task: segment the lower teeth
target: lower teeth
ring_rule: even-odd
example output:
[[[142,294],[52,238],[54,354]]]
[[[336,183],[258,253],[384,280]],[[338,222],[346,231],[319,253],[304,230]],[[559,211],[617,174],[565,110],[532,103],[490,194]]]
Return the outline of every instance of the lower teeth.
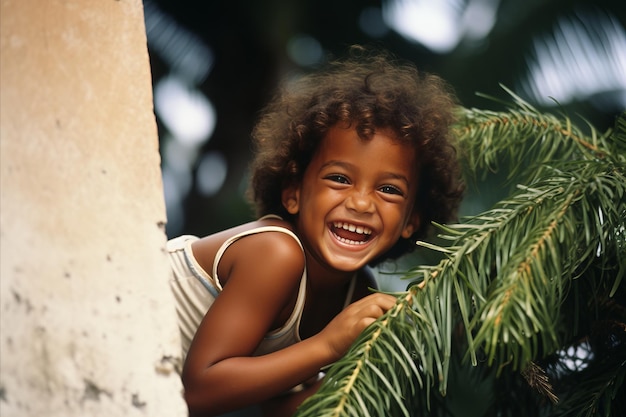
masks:
[[[335,235],[339,241],[340,240],[343,244],[344,243],[352,245],[361,245],[367,242],[363,241],[355,241],[351,240]]]

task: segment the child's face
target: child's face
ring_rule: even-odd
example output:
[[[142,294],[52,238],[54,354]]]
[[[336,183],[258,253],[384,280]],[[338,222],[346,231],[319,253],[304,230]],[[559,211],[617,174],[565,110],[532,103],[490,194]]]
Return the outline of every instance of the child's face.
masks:
[[[418,225],[419,219],[413,212],[415,189],[415,152],[412,146],[393,140],[388,131],[379,131],[369,140],[361,140],[353,128],[332,127],[324,138],[305,172],[301,185],[283,191],[283,203],[288,211],[296,216],[296,228],[308,252],[319,262],[335,270],[352,271],[359,269],[391,248],[400,237],[409,238]]]

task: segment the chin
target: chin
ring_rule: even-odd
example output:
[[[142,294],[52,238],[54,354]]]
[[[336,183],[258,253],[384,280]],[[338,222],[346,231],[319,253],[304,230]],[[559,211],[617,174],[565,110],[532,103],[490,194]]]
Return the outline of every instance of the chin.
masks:
[[[326,260],[329,266],[335,270],[345,272],[354,272],[361,269],[367,265],[371,261],[370,257],[365,258],[361,257],[357,259],[351,257],[347,259],[343,257],[332,256]]]

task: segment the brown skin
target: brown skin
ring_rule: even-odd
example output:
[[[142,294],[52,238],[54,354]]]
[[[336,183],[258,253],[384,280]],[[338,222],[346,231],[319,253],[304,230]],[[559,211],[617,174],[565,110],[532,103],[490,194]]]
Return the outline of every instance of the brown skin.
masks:
[[[216,251],[227,238],[243,230],[265,225],[277,225],[291,229],[299,236],[305,248],[305,256],[295,240],[284,233],[268,232],[248,236],[233,243],[225,253],[217,269],[223,289],[201,323],[188,353],[183,371],[185,394],[191,417],[216,415],[253,404],[261,404],[265,415],[277,417],[292,415],[298,405],[317,390],[319,382],[300,393],[284,394],[291,388],[316,376],[321,368],[339,360],[362,331],[395,304],[396,297],[369,291],[375,284],[364,268],[368,262],[385,252],[402,236],[409,236],[420,222],[413,210],[414,186],[403,179],[414,177],[414,151],[408,144],[401,144],[383,132],[366,141],[361,140],[353,129],[332,128],[306,170],[303,182],[284,191],[282,204],[296,218],[294,223],[273,219],[253,222],[206,237],[194,243],[193,252],[203,269],[211,272]],[[293,310],[306,261],[308,275],[305,306],[299,331],[302,341],[279,351],[258,357],[251,356],[266,334],[284,324]],[[360,244],[342,243],[333,225],[337,220],[372,229],[368,239]],[[349,282],[356,272],[358,279],[352,303],[343,309]]]
[[[304,390],[294,394],[289,394],[284,396],[280,396],[270,400],[262,404],[262,411],[264,416],[275,416],[279,417],[286,416],[290,416],[294,415],[298,407],[303,401],[316,392],[322,384],[323,380],[318,380],[318,381],[308,386]]]

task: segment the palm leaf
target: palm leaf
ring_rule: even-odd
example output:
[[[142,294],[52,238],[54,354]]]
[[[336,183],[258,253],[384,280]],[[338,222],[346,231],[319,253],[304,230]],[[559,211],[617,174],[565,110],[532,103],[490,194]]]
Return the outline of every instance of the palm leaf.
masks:
[[[626,201],[626,112],[619,118],[615,130],[600,134],[593,127],[577,128],[568,117],[541,113],[514,95],[510,109],[499,112],[474,109],[459,109],[460,120],[455,127],[469,172],[498,171],[509,165],[508,180],[519,184],[508,196],[486,212],[464,219],[460,224],[438,225],[444,246],[423,242],[418,244],[443,253],[444,259],[435,266],[418,266],[406,272],[406,278],[423,285],[410,285],[406,293],[398,294],[397,305],[363,333],[345,356],[331,367],[319,391],[299,408],[296,416],[408,416],[414,413],[407,404],[422,404],[429,408],[432,386],[445,396],[448,381],[453,335],[460,327],[466,340],[464,355],[476,367],[478,355],[485,355],[487,365],[501,373],[505,370],[522,371],[537,360],[556,354],[578,336],[579,326],[567,326],[563,321],[584,318],[588,293],[578,290],[578,281],[589,278],[592,287],[609,297],[619,291],[626,268]],[[571,309],[562,312],[563,304]]]

